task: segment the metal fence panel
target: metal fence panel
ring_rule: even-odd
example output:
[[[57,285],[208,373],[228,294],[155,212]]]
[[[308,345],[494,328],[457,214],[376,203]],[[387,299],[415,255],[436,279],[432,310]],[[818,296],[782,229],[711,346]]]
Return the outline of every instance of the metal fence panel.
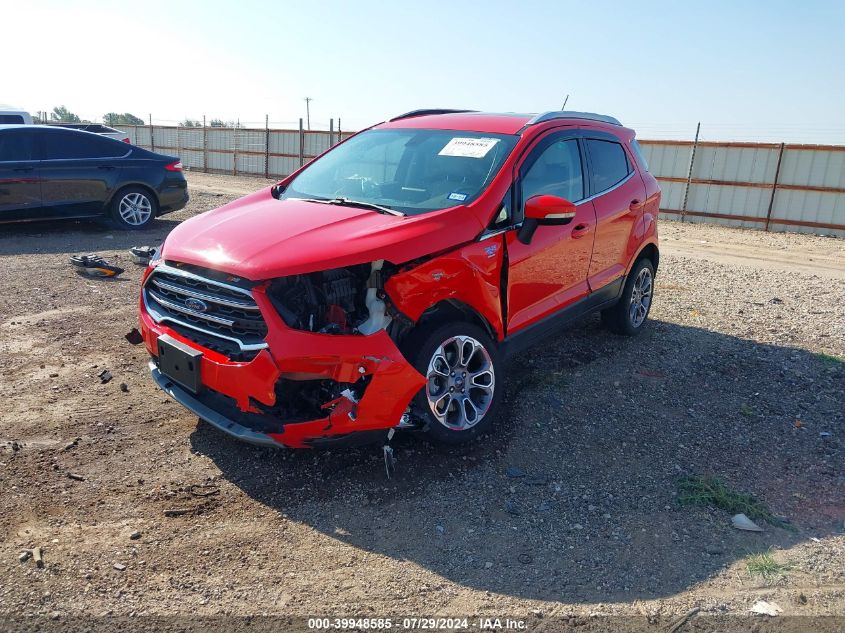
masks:
[[[282,176],[291,174],[299,168],[299,163],[298,158],[284,157],[277,157],[271,156],[269,164],[269,172],[271,175]]]
[[[758,218],[761,222],[765,222],[770,194],[769,190],[753,187],[729,186],[698,184],[690,184],[687,209],[721,215],[731,215]],[[759,222],[744,219],[738,224],[747,228],[759,228]],[[727,222],[729,218],[714,218]]]
[[[178,136],[176,128],[167,128],[160,126],[154,128],[155,146],[164,150],[178,149]]]
[[[204,167],[202,151],[182,149],[179,155],[184,167],[191,169],[201,169]]]
[[[684,144],[654,143],[644,140],[639,141],[650,171],[656,177],[663,177],[686,178],[692,144]]]
[[[223,150],[230,151],[234,146],[234,130],[227,128],[207,128],[208,148],[212,150]]]
[[[768,143],[700,143],[696,148],[695,159],[689,184],[687,178],[693,144],[687,141],[640,141],[644,154],[663,191],[661,217],[779,231],[796,231],[845,236],[845,146],[784,146]],[[681,208],[688,187],[686,210]]]
[[[188,149],[198,150],[202,151],[203,147],[203,133],[202,129],[181,128],[180,133],[180,147]]]
[[[774,203],[772,213],[772,227],[778,230],[791,230],[803,232],[830,233],[845,237],[845,230],[833,231],[819,231],[819,227],[812,226],[812,224],[832,225],[836,224],[843,225],[845,217],[845,194],[825,192],[793,190],[778,190]],[[807,223],[807,226],[795,225],[795,221]]]
[[[661,209],[668,210],[680,211],[683,200],[685,187],[685,183],[672,181],[660,182],[662,191],[661,204]],[[675,215],[661,215],[661,218],[672,219]]]
[[[697,148],[693,173],[694,178],[710,180],[741,182],[768,183],[773,182],[779,148],[725,147],[711,146],[707,145]]]
[[[283,154],[291,156],[298,156],[299,152],[299,135],[298,131],[287,131],[273,130],[270,134],[270,143],[269,150],[271,154]]]
[[[150,131],[148,127],[136,126],[128,127],[130,126],[121,127],[121,131],[127,132],[130,138],[130,143],[140,146],[149,148],[151,143],[150,138]]]
[[[800,185],[808,185],[818,187],[827,187],[845,189],[845,151],[834,151],[791,149],[787,149],[784,153],[779,181],[781,184]]]
[[[231,173],[233,173],[234,160],[234,156],[232,153],[222,152],[208,152],[208,166],[211,171],[221,171]]]
[[[306,156],[316,156],[322,153],[330,147],[329,140],[329,134],[326,132],[315,132],[306,132],[305,135],[304,151]]]
[[[237,153],[234,163],[238,174],[259,175],[263,175],[264,171],[264,156],[250,155],[241,153]]]

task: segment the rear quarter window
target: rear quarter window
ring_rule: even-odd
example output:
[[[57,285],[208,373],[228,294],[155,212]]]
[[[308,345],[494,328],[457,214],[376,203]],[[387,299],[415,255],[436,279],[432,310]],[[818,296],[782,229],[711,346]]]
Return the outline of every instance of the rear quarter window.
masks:
[[[649,171],[648,163],[643,153],[640,145],[637,140],[633,140],[630,145],[633,152],[638,162],[645,171]]]
[[[631,171],[626,154],[621,144],[615,142],[595,139],[586,139],[590,160],[591,179],[593,187],[592,193],[599,193],[608,189],[626,178]]]
[[[24,124],[25,122],[22,116],[20,115],[0,114],[0,124]]]

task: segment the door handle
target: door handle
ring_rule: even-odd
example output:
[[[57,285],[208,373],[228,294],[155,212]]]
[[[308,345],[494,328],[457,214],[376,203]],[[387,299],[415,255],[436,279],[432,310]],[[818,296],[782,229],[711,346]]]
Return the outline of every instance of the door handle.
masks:
[[[591,225],[582,223],[574,226],[570,236],[574,239],[578,239],[588,234],[592,229]]]
[[[640,207],[642,203],[637,199],[633,199],[630,203],[629,208],[630,211],[635,211]]]

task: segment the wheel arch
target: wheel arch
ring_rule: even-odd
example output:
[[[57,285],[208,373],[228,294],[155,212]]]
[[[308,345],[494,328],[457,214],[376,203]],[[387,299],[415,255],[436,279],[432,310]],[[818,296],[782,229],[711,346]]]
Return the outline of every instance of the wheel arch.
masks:
[[[494,342],[498,340],[497,332],[490,322],[477,310],[465,302],[455,299],[448,299],[439,301],[424,311],[414,328],[426,325],[458,321],[463,321],[475,324],[482,328]]]
[[[629,265],[628,270],[629,273],[637,261],[643,258],[649,259],[652,264],[655,273],[657,272],[660,258],[659,248],[656,242],[650,241],[641,247],[640,249],[632,259]]]

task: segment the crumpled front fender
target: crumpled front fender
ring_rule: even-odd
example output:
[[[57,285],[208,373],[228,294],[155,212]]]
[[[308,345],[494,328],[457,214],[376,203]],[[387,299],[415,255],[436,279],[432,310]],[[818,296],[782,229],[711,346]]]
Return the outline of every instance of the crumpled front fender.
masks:
[[[503,326],[500,291],[504,249],[501,235],[471,243],[425,262],[414,268],[394,275],[385,283],[385,289],[392,302],[402,313],[413,321],[417,321],[427,309],[442,301],[458,301],[476,311],[492,328],[499,340],[503,337]]]

